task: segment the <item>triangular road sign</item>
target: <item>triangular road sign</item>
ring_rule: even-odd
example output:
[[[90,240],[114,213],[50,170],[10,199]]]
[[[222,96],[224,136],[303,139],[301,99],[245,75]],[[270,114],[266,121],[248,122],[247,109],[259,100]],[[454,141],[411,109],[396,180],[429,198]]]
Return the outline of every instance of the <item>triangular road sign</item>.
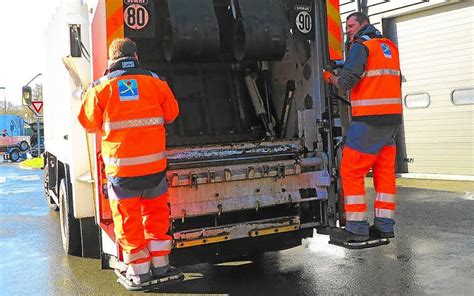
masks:
[[[40,113],[43,106],[43,102],[41,101],[33,101],[31,104],[33,108],[36,112],[38,114]]]

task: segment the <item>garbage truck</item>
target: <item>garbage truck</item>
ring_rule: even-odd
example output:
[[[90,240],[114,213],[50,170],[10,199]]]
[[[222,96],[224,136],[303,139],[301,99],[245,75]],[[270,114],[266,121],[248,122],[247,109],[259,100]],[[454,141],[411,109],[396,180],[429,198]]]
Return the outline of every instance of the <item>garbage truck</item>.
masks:
[[[176,265],[218,261],[295,247],[302,243],[302,239],[313,235],[314,230],[325,233],[343,223],[337,167],[339,144],[347,117],[347,107],[322,81],[322,68],[336,64],[330,59],[342,59],[341,32],[337,1],[289,0],[101,0],[92,1],[62,0],[44,36],[47,64],[44,73],[44,122],[45,128],[44,181],[45,197],[50,208],[59,212],[63,247],[68,254],[90,257],[100,257],[104,268],[113,267],[123,258],[115,239],[101,152],[101,135],[87,135],[77,120],[82,94],[89,84],[102,76],[107,66],[107,47],[117,37],[127,37],[136,42],[141,66],[166,78],[178,101],[181,113],[172,125],[167,126],[167,178],[169,186],[170,230],[173,240],[172,263]]]

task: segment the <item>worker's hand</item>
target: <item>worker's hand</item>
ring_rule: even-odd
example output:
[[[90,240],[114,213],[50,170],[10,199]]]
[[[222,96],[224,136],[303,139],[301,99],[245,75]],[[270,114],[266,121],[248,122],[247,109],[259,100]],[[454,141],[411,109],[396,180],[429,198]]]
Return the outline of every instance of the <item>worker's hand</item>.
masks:
[[[332,72],[325,70],[323,70],[323,78],[325,82],[329,84],[330,82],[330,77],[335,74],[332,73]]]

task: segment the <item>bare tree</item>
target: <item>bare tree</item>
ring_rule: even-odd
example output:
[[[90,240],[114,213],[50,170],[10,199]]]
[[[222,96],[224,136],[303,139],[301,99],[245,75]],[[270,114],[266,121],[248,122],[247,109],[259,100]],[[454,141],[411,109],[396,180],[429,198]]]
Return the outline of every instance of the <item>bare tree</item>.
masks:
[[[42,84],[35,84],[35,85],[32,89],[32,95],[33,101],[38,100],[42,101],[43,99],[43,89]]]

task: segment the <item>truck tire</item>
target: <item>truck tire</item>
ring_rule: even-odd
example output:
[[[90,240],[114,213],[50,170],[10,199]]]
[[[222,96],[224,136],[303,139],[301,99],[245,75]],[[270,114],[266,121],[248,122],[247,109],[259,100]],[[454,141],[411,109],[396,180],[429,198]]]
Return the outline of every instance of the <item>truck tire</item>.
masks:
[[[20,153],[19,149],[15,148],[13,149],[9,152],[9,158],[12,162],[16,162],[18,161],[20,157]]]
[[[62,242],[64,251],[69,255],[81,256],[80,222],[74,217],[73,212],[71,198],[68,191],[65,182],[65,178],[60,181],[59,195],[60,211],[60,221]]]
[[[47,205],[50,210],[55,211],[59,211],[59,206],[55,203],[54,199],[50,196],[48,188],[49,174],[49,169],[47,165],[44,168],[44,193]]]
[[[18,145],[18,146],[20,150],[21,151],[23,152],[28,150],[29,149],[29,145],[27,141],[21,141]]]

